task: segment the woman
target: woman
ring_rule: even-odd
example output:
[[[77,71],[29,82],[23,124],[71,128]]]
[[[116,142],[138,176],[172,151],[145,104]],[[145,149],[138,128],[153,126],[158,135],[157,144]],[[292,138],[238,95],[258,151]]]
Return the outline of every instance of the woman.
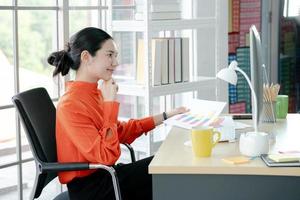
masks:
[[[118,86],[112,78],[112,75],[118,64],[117,59],[118,52],[115,43],[110,35],[98,28],[89,27],[83,29],[71,37],[66,50],[54,52],[48,57],[48,64],[55,66],[53,76],[59,74],[66,75],[71,68],[77,71],[75,81],[68,82],[66,86],[66,92],[60,99],[57,109],[56,130],[57,152],[59,162],[82,162],[99,163],[115,167],[120,184],[122,199],[152,199],[152,182],[151,175],[148,174],[148,166],[152,158],[150,157],[130,164],[114,166],[115,162],[119,159],[120,153],[120,143],[132,143],[137,137],[151,130],[161,123],[166,118],[177,114],[186,112],[187,108],[181,107],[173,110],[169,112],[137,120],[132,119],[125,123],[117,120],[119,108],[119,104],[116,100]],[[61,183],[67,184],[70,199],[114,199],[114,193],[110,175],[102,170],[89,170],[87,171],[76,171],[59,173],[59,179]],[[103,80],[101,84],[98,87],[98,80]]]

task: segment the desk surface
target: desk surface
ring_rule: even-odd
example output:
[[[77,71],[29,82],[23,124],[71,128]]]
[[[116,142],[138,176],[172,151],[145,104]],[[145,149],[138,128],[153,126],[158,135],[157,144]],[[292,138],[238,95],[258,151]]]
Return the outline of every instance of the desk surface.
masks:
[[[290,176],[300,176],[300,167],[289,167],[271,168],[267,167],[263,161],[259,158],[254,159],[250,163],[237,165],[229,164],[222,161],[222,158],[240,155],[238,146],[238,142],[232,143],[220,143],[213,149],[212,156],[208,158],[195,158],[193,155],[192,148],[184,145],[185,141],[189,140],[190,135],[188,130],[175,127],[173,127],[166,139],[161,146],[149,166],[149,173],[152,174],[220,174],[243,175],[267,175]],[[275,124],[271,123],[262,123],[259,130],[272,134],[276,137],[275,141],[270,145],[270,153],[279,151],[277,150],[296,149],[300,149],[300,114],[289,114],[286,120],[278,120]],[[240,121],[244,123],[251,123],[251,121]]]

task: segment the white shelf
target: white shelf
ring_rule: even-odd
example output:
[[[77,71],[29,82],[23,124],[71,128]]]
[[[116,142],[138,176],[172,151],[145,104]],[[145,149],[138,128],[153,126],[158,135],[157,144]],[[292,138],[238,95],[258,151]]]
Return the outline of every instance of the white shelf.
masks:
[[[173,94],[186,92],[198,90],[202,85],[206,85],[208,84],[215,83],[216,78],[214,77],[197,77],[196,80],[189,82],[183,82],[171,84],[156,86],[150,86],[150,97],[159,96],[163,96]],[[119,87],[119,91],[118,94],[136,96],[141,96],[145,97],[146,93],[145,86],[140,84],[137,84],[131,81],[129,82],[124,82],[118,83]]]
[[[151,21],[149,24],[149,26],[151,26],[152,31],[171,30],[176,30],[193,29],[207,27],[214,27],[215,25],[215,18],[209,17],[205,18],[191,19],[169,20],[159,20]]]
[[[151,2],[144,0],[143,3],[148,3],[147,10],[143,10],[143,14],[149,14],[149,19],[141,20],[113,20],[109,25],[113,32],[138,32],[143,34],[144,48],[149,48],[144,50],[144,76],[146,80],[151,79],[153,62],[151,55],[152,53],[152,38],[165,36],[168,37],[189,37],[189,76],[208,74],[213,74],[216,70],[212,67],[201,73],[203,68],[201,64],[212,61],[212,66],[224,66],[227,61],[221,52],[225,49],[221,46],[228,43],[223,40],[219,40],[219,35],[227,32],[218,29],[218,27],[226,27],[226,15],[222,13],[220,7],[227,11],[227,2],[223,1],[217,1],[213,3],[208,3],[209,1],[193,1],[182,7],[183,13],[188,14],[184,16],[197,16],[198,11],[202,16],[198,18],[188,19],[158,20],[151,20]],[[191,96],[199,98],[203,95],[196,91],[217,86],[216,77],[203,77],[191,77],[190,82],[184,82],[155,86],[149,85],[147,81],[143,84],[137,84],[136,80],[122,81],[118,81],[119,89],[118,94],[136,97],[143,97],[145,105],[144,113],[148,115],[154,114],[154,97],[179,94],[190,92],[197,92]],[[153,153],[167,134],[155,129],[154,133],[141,137],[132,144],[139,152],[144,152],[148,155]],[[216,49],[214,52],[216,54],[205,59],[199,58],[199,50],[206,51],[206,46],[202,43],[214,45]],[[169,98],[161,98],[161,109],[170,109],[176,105],[177,98]],[[212,90],[212,96],[216,96],[218,91]],[[139,55],[137,53],[140,49],[136,49],[134,60]],[[134,40],[140,39],[138,35],[134,34]],[[207,27],[212,35],[206,33]],[[138,41],[133,43],[138,48]],[[204,3],[205,7],[199,7]],[[139,108],[135,107],[136,113]],[[210,42],[204,43],[207,39]],[[204,38],[200,33],[204,33]],[[166,102],[170,99],[172,102]],[[219,30],[214,33],[213,33],[217,29]],[[214,58],[214,62],[211,60]],[[203,56],[206,57],[205,53]],[[212,39],[206,37],[211,37]]]
[[[193,29],[207,27],[214,27],[215,25],[215,18],[211,17],[206,17],[208,18],[187,19],[162,20],[156,20],[150,21],[149,26],[150,26],[152,31],[172,30],[176,30]],[[112,30],[115,31],[131,31],[142,32],[146,30],[145,23],[143,20],[139,21],[133,20],[116,20],[112,22]]]
[[[145,25],[144,21],[126,20],[116,20],[112,21],[112,31],[121,32],[126,31],[124,32],[130,31],[141,32],[145,31]]]
[[[123,82],[117,83],[119,87],[118,95],[119,94],[123,95],[136,96],[145,96],[145,86],[140,84],[135,83],[135,82],[130,81],[128,82]]]
[[[179,93],[181,93],[199,90],[200,87],[204,85],[209,85],[207,84],[215,83],[216,78],[214,77],[197,77],[197,80],[189,82],[184,82],[172,84],[158,86],[150,87],[150,92],[151,96],[161,96]]]

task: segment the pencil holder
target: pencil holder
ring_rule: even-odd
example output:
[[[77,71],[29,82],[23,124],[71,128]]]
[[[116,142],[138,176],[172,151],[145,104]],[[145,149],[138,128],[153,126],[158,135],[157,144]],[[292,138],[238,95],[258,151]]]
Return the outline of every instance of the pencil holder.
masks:
[[[262,114],[261,119],[264,122],[276,122],[276,116],[275,112],[276,114],[275,108],[276,110],[276,102],[274,101],[270,102],[263,102]]]

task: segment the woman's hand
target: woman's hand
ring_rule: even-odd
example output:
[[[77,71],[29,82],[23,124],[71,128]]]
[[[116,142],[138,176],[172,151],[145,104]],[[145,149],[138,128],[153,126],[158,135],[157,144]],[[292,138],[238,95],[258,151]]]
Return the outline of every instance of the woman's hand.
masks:
[[[99,90],[101,90],[104,101],[115,101],[118,89],[118,85],[116,83],[113,79],[112,79],[105,81],[105,79],[102,83],[99,88],[101,89]]]
[[[177,108],[176,108],[166,113],[168,118],[169,118],[175,115],[185,113],[190,111],[191,110],[185,107],[179,107]]]
[[[176,108],[168,112],[166,112],[167,118],[169,118],[175,115],[185,113],[189,111],[191,111],[185,107],[179,107],[177,108]],[[160,114],[153,116],[154,122],[156,126],[161,124],[163,122],[164,118],[163,114]]]

